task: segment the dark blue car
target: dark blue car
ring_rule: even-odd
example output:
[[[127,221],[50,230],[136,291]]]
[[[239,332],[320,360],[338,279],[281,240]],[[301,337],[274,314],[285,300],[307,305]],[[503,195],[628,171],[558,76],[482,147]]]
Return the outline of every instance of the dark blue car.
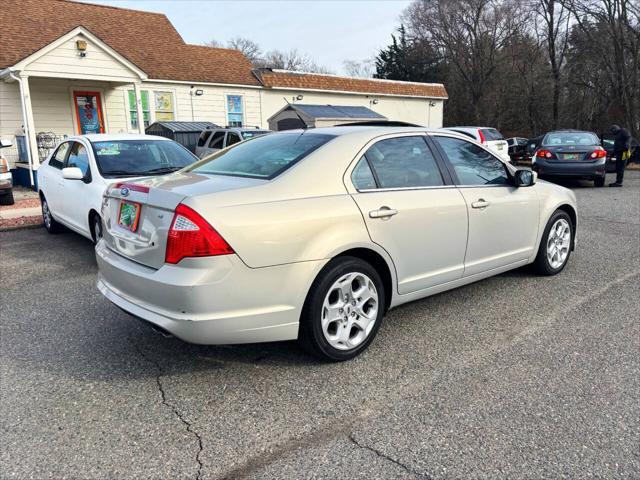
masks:
[[[558,130],[546,134],[537,148],[533,161],[532,167],[541,178],[572,178],[593,180],[596,187],[604,187],[605,181],[607,156],[605,149],[601,146],[599,137],[594,133],[585,131],[569,130]]]

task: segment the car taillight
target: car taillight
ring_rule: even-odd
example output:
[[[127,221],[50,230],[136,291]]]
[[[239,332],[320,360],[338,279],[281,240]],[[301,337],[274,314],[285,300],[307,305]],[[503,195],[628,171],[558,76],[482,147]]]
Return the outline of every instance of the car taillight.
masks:
[[[165,259],[166,263],[176,264],[185,257],[200,257],[233,254],[233,250],[211,225],[193,209],[183,204],[179,204],[176,208],[175,213],[168,235]]]
[[[551,151],[543,149],[541,149],[536,152],[536,157],[541,158],[550,159],[555,157],[555,156]]]
[[[602,158],[606,157],[606,150],[602,149],[604,148],[599,147],[590,154],[589,157],[592,159]]]
[[[480,143],[484,144],[486,140],[486,139],[483,133],[482,134],[482,130],[478,130],[479,140],[480,138]]]
[[[9,171],[9,166],[8,162],[5,158],[1,157],[0,158],[0,173],[8,173]]]

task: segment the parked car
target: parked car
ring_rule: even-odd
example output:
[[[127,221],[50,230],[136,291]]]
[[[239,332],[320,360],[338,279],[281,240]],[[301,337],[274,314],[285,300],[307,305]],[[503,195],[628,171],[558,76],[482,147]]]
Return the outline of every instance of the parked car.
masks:
[[[108,185],[118,184],[128,179],[160,175],[176,171],[197,161],[196,157],[180,144],[166,138],[147,135],[122,134],[118,135],[100,134],[89,134],[67,138],[57,146],[38,169],[38,181],[44,225],[49,233],[58,233],[64,226],[96,242],[101,238],[103,229],[100,214],[103,192]]]
[[[271,133],[271,130],[264,130],[252,128],[228,127],[226,128],[213,128],[203,130],[199,137],[195,152],[200,159],[212,153],[244,140]]]
[[[532,167],[540,177],[550,178],[557,177],[586,179],[593,180],[596,187],[601,187],[605,184],[606,168],[606,151],[600,144],[600,140],[596,134],[591,132],[574,130],[558,130],[546,134],[536,152]]]
[[[13,186],[13,181],[8,160],[3,156],[2,149],[9,147],[13,144],[5,140],[0,139],[0,205],[14,205]]]
[[[521,161],[526,161],[526,150],[528,139],[521,137],[513,137],[506,140],[508,145],[508,153],[510,158],[512,162]]]
[[[363,351],[371,342],[389,308],[531,263],[540,274],[555,275],[565,267],[574,244],[577,206],[574,192],[553,184],[536,181],[532,170],[515,168],[469,138],[451,131],[404,127],[343,127],[283,131],[246,141],[176,173],[158,179],[130,182],[107,189],[102,209],[105,232],[95,251],[99,268],[98,289],[115,305],[191,343],[224,344],[298,339],[311,353],[333,361],[350,359]]]
[[[525,150],[525,159],[530,162],[533,162],[534,156],[535,158],[535,153],[542,140],[544,137],[544,135],[541,135],[534,138],[528,140]]]
[[[508,152],[508,144],[503,138],[502,134],[496,129],[491,127],[459,127],[449,127],[445,129],[466,135],[485,146],[495,153],[502,159],[507,162],[511,161]]]

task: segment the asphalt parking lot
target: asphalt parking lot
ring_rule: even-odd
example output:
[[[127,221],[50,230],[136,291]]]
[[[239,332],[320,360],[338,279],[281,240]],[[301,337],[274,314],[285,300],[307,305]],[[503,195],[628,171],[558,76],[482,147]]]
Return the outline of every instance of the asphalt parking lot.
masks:
[[[96,267],[91,244],[72,232],[50,237],[43,228],[0,233],[0,369],[0,477],[45,479],[170,478],[283,478],[381,478],[640,478],[640,172],[628,172],[624,189],[592,188],[588,183],[573,183],[580,207],[578,246],[562,275],[544,279],[522,269],[401,307],[389,313],[372,347],[355,360],[340,364],[320,364],[292,343],[216,347],[196,346],[161,336],[111,305],[95,288]]]

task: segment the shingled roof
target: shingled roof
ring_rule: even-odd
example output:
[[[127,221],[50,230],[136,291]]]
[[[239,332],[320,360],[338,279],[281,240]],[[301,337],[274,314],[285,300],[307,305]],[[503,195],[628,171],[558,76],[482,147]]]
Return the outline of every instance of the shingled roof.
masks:
[[[256,74],[264,86],[270,88],[333,91],[364,93],[375,95],[395,95],[413,97],[422,97],[444,99],[449,97],[443,84],[422,83],[359,78],[322,74],[298,72],[272,69],[258,69]]]
[[[67,0],[2,0],[0,11],[0,68],[8,68],[79,26],[86,29],[141,69],[152,79],[251,85],[260,85],[252,72],[252,65],[243,54],[235,50],[214,48],[186,44],[182,38],[164,14],[154,13],[107,6],[81,3]]]
[[[294,72],[274,69],[261,69],[254,71],[250,62],[240,51],[187,44],[164,14],[65,0],[1,0],[0,17],[0,69],[12,66],[78,27],[82,27],[108,45],[147,74],[149,79],[194,82],[232,84],[287,89],[349,92],[377,95],[391,95],[446,99],[448,94],[442,84],[433,84],[344,77],[322,74]]]

